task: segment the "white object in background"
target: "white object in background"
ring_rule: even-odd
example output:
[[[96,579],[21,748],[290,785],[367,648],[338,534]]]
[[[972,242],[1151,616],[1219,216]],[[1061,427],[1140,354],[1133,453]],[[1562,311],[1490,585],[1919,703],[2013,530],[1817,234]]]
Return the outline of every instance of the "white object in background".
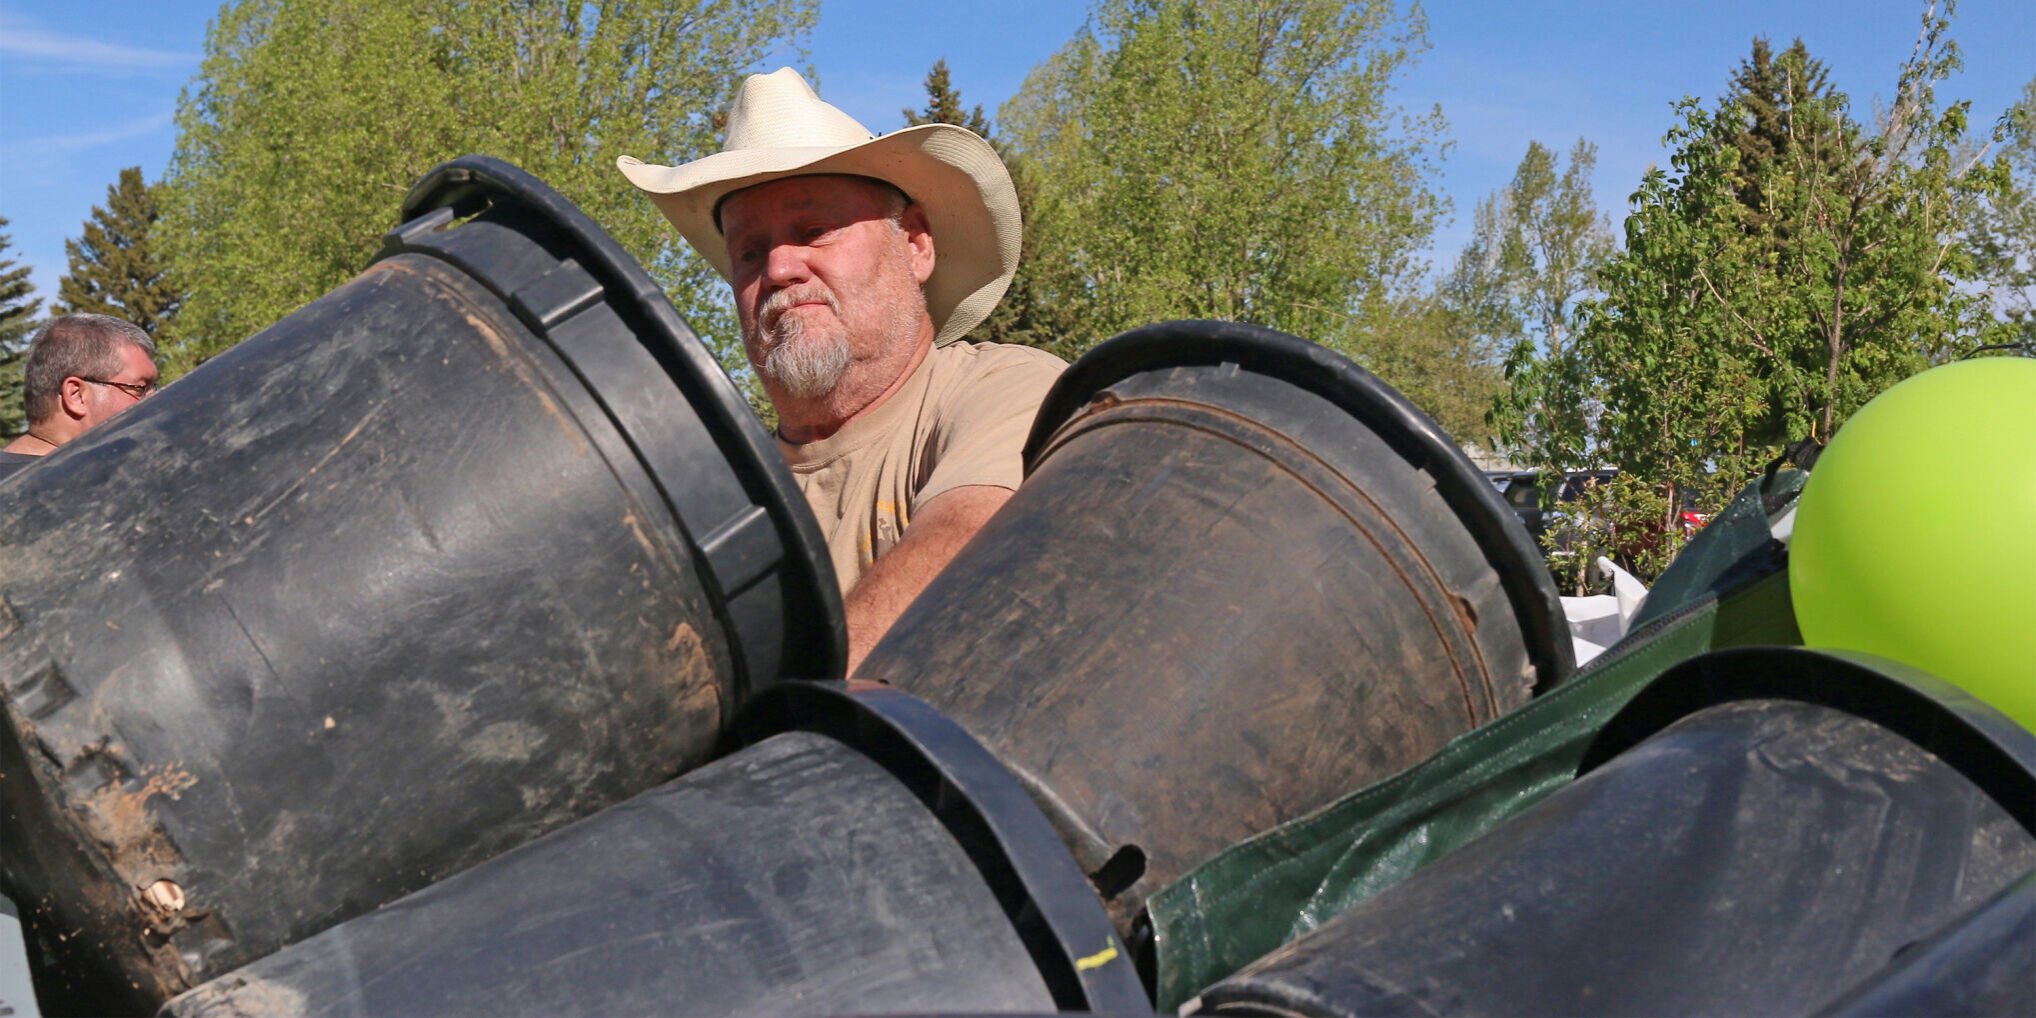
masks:
[[[1612,580],[1614,595],[1618,600],[1622,629],[1638,612],[1644,604],[1649,589],[1642,582],[1618,566],[1607,557],[1600,556],[1593,563],[1599,574]]]
[[[1619,615],[1617,599],[1612,595],[1595,595],[1582,597],[1562,597],[1561,601],[1573,643],[1576,663],[1580,666],[1599,655],[1623,634],[1624,624]]]
[[[1599,557],[1594,564],[1600,575],[1611,578],[1614,594],[1560,598],[1573,642],[1577,666],[1582,666],[1622,638],[1634,616],[1644,603],[1648,590],[1644,584],[1605,557]]]
[[[1773,521],[1770,526],[1771,532],[1774,538],[1786,546],[1791,542],[1793,525],[1796,514],[1796,507],[1792,505],[1780,518]]]

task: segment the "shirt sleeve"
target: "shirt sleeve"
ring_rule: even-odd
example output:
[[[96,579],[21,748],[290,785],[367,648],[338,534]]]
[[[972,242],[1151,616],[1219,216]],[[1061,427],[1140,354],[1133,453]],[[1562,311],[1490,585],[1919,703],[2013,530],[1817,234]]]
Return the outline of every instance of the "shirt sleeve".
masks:
[[[970,485],[988,485],[1015,490],[1023,478],[1022,450],[1042,401],[1067,364],[1050,354],[1030,348],[1005,347],[942,399],[933,445],[938,457],[925,481],[914,494],[914,508],[949,490]]]

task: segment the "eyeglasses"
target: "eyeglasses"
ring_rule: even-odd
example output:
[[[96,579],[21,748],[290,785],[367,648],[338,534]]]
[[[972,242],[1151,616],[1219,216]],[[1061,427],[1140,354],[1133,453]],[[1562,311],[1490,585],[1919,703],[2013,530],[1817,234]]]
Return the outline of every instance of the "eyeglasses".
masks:
[[[157,386],[154,380],[140,383],[126,383],[109,380],[77,376],[82,381],[115,387],[138,401],[146,398],[156,391]]]

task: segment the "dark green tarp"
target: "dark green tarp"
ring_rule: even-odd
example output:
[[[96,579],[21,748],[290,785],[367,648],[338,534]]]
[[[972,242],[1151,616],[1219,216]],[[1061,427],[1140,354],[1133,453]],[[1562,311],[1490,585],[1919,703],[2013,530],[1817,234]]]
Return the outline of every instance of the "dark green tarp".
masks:
[[[1799,493],[1806,474],[1787,470],[1742,492],[1678,557],[1653,588],[1629,635],[1577,674],[1519,710],[1458,738],[1423,763],[1346,797],[1319,811],[1226,849],[1148,900],[1155,941],[1158,1005],[1171,1012],[1199,991],[1447,854],[1572,780],[1580,757],[1597,732],[1636,692],[1671,665],[1715,648],[1757,644],[1800,644],[1789,599],[1783,546],[1772,538],[1770,523]]]

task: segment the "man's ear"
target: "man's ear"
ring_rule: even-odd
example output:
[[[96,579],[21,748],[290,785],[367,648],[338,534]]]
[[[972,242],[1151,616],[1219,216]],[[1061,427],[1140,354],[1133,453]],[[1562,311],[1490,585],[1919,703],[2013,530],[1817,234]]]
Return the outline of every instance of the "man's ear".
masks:
[[[65,377],[59,392],[61,411],[74,419],[83,419],[88,413],[86,382],[75,376]]]
[[[915,202],[909,205],[902,215],[900,222],[912,251],[912,261],[915,278],[922,286],[929,279],[935,265],[935,249],[929,222],[923,207]]]

